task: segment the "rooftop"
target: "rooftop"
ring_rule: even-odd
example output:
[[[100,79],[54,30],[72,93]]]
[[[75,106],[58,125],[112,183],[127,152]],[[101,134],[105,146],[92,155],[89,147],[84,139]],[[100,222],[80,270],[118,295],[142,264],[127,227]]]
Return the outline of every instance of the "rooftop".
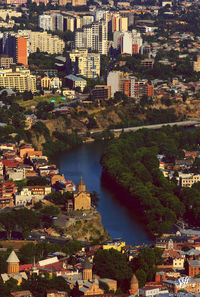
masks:
[[[19,263],[20,262],[15,252],[13,251],[12,251],[7,260],[7,263]]]
[[[71,74],[64,77],[73,81],[85,81],[83,78],[75,76],[76,75]]]

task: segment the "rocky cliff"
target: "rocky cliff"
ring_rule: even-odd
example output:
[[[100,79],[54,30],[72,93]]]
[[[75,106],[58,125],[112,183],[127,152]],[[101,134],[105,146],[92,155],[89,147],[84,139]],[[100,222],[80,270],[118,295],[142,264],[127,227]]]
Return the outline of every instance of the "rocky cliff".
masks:
[[[100,213],[96,210],[93,210],[89,211],[78,211],[75,217],[67,218],[63,216],[61,219],[56,221],[55,224],[56,227],[62,229],[63,232],[66,237],[71,239],[85,241],[89,241],[98,240],[102,242],[103,242],[110,239],[109,233],[104,229],[102,222]]]

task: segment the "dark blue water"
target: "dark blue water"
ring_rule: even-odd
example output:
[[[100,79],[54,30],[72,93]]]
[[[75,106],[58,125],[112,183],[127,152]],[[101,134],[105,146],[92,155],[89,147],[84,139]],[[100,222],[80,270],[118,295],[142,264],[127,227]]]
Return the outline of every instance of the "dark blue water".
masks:
[[[56,162],[60,172],[65,175],[65,178],[72,180],[76,185],[80,180],[81,176],[82,176],[88,191],[96,191],[99,195],[100,199],[98,209],[102,217],[102,222],[105,228],[109,233],[112,239],[115,238],[120,238],[126,241],[127,244],[136,245],[144,243],[149,243],[150,241],[144,227],[137,216],[136,213],[130,212],[119,200],[116,193],[109,186],[105,186],[101,179],[102,168],[99,162],[105,146],[105,143],[101,142],[102,143],[93,143],[81,145],[81,146],[71,152],[66,153],[57,158]]]

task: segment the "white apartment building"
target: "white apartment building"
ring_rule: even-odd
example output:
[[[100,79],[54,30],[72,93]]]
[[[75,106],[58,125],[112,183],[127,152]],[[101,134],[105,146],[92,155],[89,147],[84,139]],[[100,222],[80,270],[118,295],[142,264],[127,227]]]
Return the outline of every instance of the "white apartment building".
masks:
[[[99,20],[104,19],[104,14],[105,16],[106,11],[101,10],[97,10],[95,13],[95,21],[101,21]]]
[[[109,73],[107,79],[107,86],[110,86],[111,88],[111,97],[113,97],[116,92],[121,91],[121,87],[120,82],[123,77],[123,72],[119,71],[112,71],[110,72]]]
[[[92,50],[97,51],[101,54],[103,54],[107,55],[108,51],[108,25],[106,21],[103,20],[99,22],[95,22],[90,25],[84,26],[80,31],[80,29],[76,31],[75,36],[75,47],[76,49],[83,48],[87,48]]]
[[[94,16],[92,15],[84,15],[82,19],[82,24],[83,26],[92,24],[94,21]]]
[[[62,15],[58,13],[54,13],[50,15],[40,15],[39,18],[39,24],[38,22],[39,27],[43,29],[45,31],[49,31],[49,30],[53,31],[58,30],[63,31],[64,19],[63,15]]]
[[[114,48],[118,49],[119,48],[121,49],[121,53],[124,54],[128,54],[132,55],[134,52],[133,47],[137,45],[138,51],[138,53],[141,48],[143,43],[143,40],[140,33],[139,33],[135,30],[125,32],[123,31],[115,31],[113,35],[113,38]]]
[[[133,41],[132,34],[129,32],[124,32],[121,37],[121,53],[124,54],[128,54],[132,55],[133,51]]]
[[[43,29],[45,31],[50,31],[48,30],[52,31],[53,29],[53,24],[52,20],[53,22],[51,15],[40,15],[39,18],[39,27]]]

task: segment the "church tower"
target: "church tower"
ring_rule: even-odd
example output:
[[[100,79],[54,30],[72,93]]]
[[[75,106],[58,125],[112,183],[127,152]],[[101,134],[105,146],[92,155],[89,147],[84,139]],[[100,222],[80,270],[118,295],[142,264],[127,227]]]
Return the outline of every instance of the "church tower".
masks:
[[[84,182],[83,181],[82,176],[81,179],[78,185],[77,191],[73,194],[73,210],[90,210],[91,208],[91,198],[90,193],[86,191],[86,186]]]
[[[86,186],[84,182],[83,181],[82,176],[81,179],[78,185],[78,192],[86,192]]]
[[[93,267],[92,262],[91,264],[89,260],[87,257],[83,266],[83,281],[88,281],[89,279],[89,281],[93,279],[92,274],[92,265]]]
[[[130,286],[130,288],[129,293],[131,294],[138,295],[138,292],[139,286],[137,278],[135,274],[134,273],[131,279]]]
[[[12,251],[7,260],[8,266],[8,274],[18,274],[19,272],[19,262],[20,262],[15,252],[13,251]]]

